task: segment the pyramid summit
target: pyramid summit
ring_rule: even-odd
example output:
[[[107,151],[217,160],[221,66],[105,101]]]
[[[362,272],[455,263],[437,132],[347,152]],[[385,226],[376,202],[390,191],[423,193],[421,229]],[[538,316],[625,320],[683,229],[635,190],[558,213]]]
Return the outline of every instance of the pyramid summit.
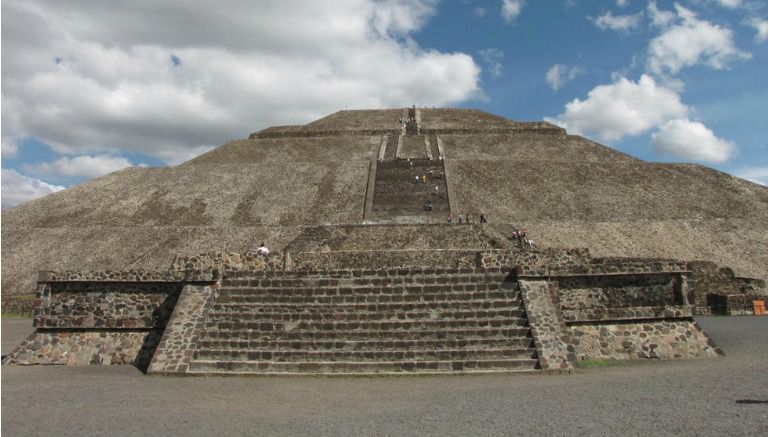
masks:
[[[647,163],[544,122],[516,122],[478,110],[404,108],[381,110],[343,110],[302,126],[272,126],[174,167],[125,169],[2,212],[2,288],[4,296],[33,292],[38,270],[166,269],[174,255],[218,251],[245,252],[261,241],[281,252],[309,226],[381,224],[441,224],[462,214],[477,222],[481,213],[502,234],[512,227],[526,227],[540,247],[588,247],[594,255],[652,257],[710,261],[732,268],[738,276],[768,278],[768,188],[699,165]],[[404,248],[418,248],[422,239],[397,241]],[[460,242],[434,240],[428,245],[449,247]],[[430,182],[416,182],[415,176],[427,176]]]

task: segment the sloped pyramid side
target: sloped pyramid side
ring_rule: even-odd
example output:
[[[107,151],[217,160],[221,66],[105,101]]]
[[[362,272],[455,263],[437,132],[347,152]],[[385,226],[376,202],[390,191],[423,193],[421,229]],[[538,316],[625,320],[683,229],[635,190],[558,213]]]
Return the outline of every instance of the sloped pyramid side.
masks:
[[[377,158],[383,139],[382,133],[398,128],[404,110],[340,111],[306,126],[271,129],[278,134],[231,142],[174,168],[126,169],[2,212],[2,293],[17,294],[33,292],[38,270],[95,270],[132,268],[165,269],[175,253],[197,253],[215,250],[243,252],[262,240],[278,250],[298,236],[305,225],[362,223],[370,164]],[[768,268],[768,188],[698,166],[645,163],[545,123],[520,123],[475,110],[419,109],[422,129],[436,137],[443,149],[452,207],[475,216],[484,212],[492,222],[528,226],[539,245],[589,246],[595,255],[646,256],[685,259],[708,259],[734,268],[738,274],[766,278]]]

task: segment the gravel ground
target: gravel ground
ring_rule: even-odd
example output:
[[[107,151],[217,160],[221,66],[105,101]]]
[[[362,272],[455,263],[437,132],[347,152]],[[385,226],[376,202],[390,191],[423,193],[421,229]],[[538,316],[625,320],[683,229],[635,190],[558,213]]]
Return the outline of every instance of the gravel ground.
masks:
[[[4,356],[11,352],[14,348],[29,336],[34,330],[32,319],[20,319],[16,320],[2,320],[2,345],[1,354]]]
[[[11,435],[393,435],[675,435],[768,435],[768,317],[703,317],[698,321],[728,355],[716,359],[652,362],[579,370],[569,375],[519,375],[430,377],[286,378],[195,378],[146,376],[129,366],[95,367],[2,367],[2,432]]]

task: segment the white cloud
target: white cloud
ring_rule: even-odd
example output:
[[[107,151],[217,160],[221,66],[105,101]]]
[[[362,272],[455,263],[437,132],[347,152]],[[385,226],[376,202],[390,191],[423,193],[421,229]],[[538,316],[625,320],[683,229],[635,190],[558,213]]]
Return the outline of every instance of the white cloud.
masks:
[[[557,124],[576,134],[596,134],[602,139],[608,141],[618,140],[628,135],[636,135],[646,131],[670,119],[685,117],[689,109],[681,102],[679,95],[675,91],[660,85],[650,76],[644,74],[637,83],[622,77],[610,85],[599,85],[589,92],[586,100],[575,99],[565,105],[565,112],[554,119],[546,119]]]
[[[648,51],[648,70],[658,75],[676,74],[683,68],[701,64],[717,69],[725,69],[732,60],[752,58],[750,54],[739,50],[735,47],[731,30],[697,18],[693,12],[675,3],[676,10],[679,19],[676,24],[666,29],[662,34],[651,41]]]
[[[739,170],[735,173],[737,176],[751,181],[760,184],[768,186],[768,167],[747,167]]]
[[[245,2],[229,7],[211,7],[209,2],[187,0],[115,2],[60,0],[8,0],[3,2],[3,144],[18,144],[17,138],[33,137],[51,146],[56,152],[69,155],[119,155],[127,151],[147,154],[169,163],[271,125],[306,122],[345,107],[376,108],[418,104],[439,106],[460,102],[481,94],[479,67],[468,54],[423,49],[409,37],[433,16],[437,0],[357,0]],[[173,54],[181,63],[172,62]]]
[[[597,27],[604,30],[608,29],[617,31],[626,32],[638,27],[641,21],[642,13],[631,15],[625,15],[615,16],[609,11],[592,20]]]
[[[756,17],[752,17],[748,22],[756,31],[755,41],[760,42],[765,42],[768,38],[768,20],[761,19]]]
[[[500,76],[503,66],[501,62],[504,58],[504,53],[500,49],[494,48],[487,48],[479,51],[481,57],[486,65],[488,65],[489,74],[495,78]]]
[[[25,176],[12,169],[2,169],[2,208],[14,207],[20,204],[64,189],[66,187],[48,184],[40,180]]]
[[[505,22],[512,22],[520,15],[525,4],[525,0],[503,0],[502,2],[501,15]]]
[[[652,145],[657,153],[690,159],[710,161],[719,163],[728,160],[732,155],[736,148],[734,144],[718,137],[708,128],[704,124],[686,119],[676,119],[668,121],[659,127],[658,131],[652,134]]]
[[[3,157],[13,157],[17,155],[18,151],[17,139],[8,137],[9,138],[3,137],[0,146],[0,155]]]
[[[736,8],[742,6],[742,0],[716,0],[719,4],[725,7],[730,8]]]
[[[616,0],[617,6],[622,7],[622,8],[628,6],[629,4],[629,0]]]
[[[114,157],[102,155],[96,156],[83,155],[71,158],[67,157],[63,157],[51,163],[44,163],[33,165],[25,165],[24,170],[32,174],[41,175],[52,174],[64,177],[84,177],[91,178],[99,176],[132,166],[131,162],[125,158],[121,157]]]
[[[578,66],[570,67],[560,64],[555,64],[546,72],[546,80],[552,89],[556,91],[560,89],[565,84],[584,72],[582,68]]]
[[[647,11],[653,25],[663,28],[668,26],[672,22],[676,19],[676,14],[671,11],[665,11],[658,9],[657,5],[655,1],[652,1],[648,3]]]
[[[479,17],[484,17],[487,11],[487,9],[483,7],[476,7],[474,11],[475,15]]]

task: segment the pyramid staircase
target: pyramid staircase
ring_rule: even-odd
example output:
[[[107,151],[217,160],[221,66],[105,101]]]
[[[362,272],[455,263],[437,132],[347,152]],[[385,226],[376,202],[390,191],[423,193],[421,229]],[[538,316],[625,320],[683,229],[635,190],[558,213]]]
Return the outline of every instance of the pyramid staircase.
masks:
[[[444,166],[442,161],[423,159],[380,161],[377,169],[370,220],[381,222],[409,223],[445,223],[450,210]],[[423,206],[427,201],[431,202],[432,210],[425,210]],[[427,182],[420,182],[415,179],[426,175]]]
[[[251,273],[239,272],[225,278],[214,304],[208,314],[189,369],[189,374],[357,374],[491,372],[530,371],[537,367],[536,353],[516,282],[500,269],[401,269],[370,271]]]

